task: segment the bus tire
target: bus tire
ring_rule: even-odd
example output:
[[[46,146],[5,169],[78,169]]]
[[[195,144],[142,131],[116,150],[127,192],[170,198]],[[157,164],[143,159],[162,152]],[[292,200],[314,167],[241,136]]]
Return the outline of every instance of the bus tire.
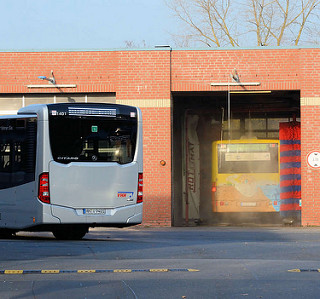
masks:
[[[76,228],[72,227],[68,228],[64,227],[64,228],[57,229],[52,231],[52,232],[54,236],[57,240],[81,240],[85,235],[88,231],[88,229],[86,228]]]

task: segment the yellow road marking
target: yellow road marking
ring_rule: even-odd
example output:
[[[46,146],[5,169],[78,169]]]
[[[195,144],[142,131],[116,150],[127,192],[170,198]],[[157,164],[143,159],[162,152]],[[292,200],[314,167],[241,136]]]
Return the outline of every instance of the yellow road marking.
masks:
[[[6,270],[5,269],[4,274],[23,274],[23,270]]]
[[[199,270],[195,269],[188,269],[189,272],[199,272]]]
[[[168,269],[150,269],[150,272],[167,272],[170,270]]]
[[[95,270],[77,270],[77,273],[94,273],[97,271]]]
[[[199,272],[199,270],[195,269],[175,269],[159,268],[155,268],[153,269],[100,269],[96,270],[92,269],[68,270],[67,269],[63,270],[52,269],[40,270],[41,269],[35,270],[0,270],[0,274],[58,274],[85,273],[122,273],[145,272],[154,272],[152,273],[159,272]],[[303,270],[297,269],[287,270],[290,272],[302,272],[306,270]],[[317,270],[312,270],[313,272],[316,271],[320,271],[319,269]]]
[[[60,272],[60,270],[41,270],[41,273],[44,274],[59,274]]]
[[[130,269],[116,269],[112,271],[115,273],[130,273],[133,271]]]

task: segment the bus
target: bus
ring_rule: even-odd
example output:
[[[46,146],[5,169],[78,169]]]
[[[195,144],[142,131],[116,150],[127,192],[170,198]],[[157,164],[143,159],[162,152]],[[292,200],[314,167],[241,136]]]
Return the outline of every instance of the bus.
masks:
[[[241,140],[226,140],[213,142],[212,147],[212,208],[213,212],[223,213],[234,212],[279,212],[280,208],[280,185],[279,162],[279,140],[245,139]]]
[[[139,108],[124,105],[85,103],[58,103],[53,104],[36,104],[21,108],[16,115],[0,117],[0,230],[2,235],[11,235],[19,231],[51,231],[57,239],[82,239],[90,227],[122,227],[140,224],[142,220],[143,198],[143,159],[142,136],[142,116]]]

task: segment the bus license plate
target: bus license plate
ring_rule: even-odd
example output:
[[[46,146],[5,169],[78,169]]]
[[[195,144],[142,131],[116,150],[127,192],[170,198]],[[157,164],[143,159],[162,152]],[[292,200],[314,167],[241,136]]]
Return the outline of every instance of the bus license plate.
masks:
[[[88,208],[87,209],[83,209],[83,214],[90,215],[105,215],[106,213],[106,209],[89,208]]]

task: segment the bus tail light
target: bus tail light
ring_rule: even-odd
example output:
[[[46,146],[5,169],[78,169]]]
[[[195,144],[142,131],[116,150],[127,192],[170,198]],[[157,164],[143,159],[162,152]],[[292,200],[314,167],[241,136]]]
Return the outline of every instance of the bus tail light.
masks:
[[[142,203],[143,201],[143,173],[139,173],[138,176],[138,182],[137,199],[137,203]]]
[[[216,182],[214,182],[216,181],[212,182],[211,191],[212,191],[211,195],[212,205],[212,210],[213,212],[217,212],[218,211],[216,197],[216,190],[217,192]]]
[[[49,173],[45,172],[41,174],[40,173],[39,180],[38,197],[41,202],[46,203],[50,203],[49,184]]]

